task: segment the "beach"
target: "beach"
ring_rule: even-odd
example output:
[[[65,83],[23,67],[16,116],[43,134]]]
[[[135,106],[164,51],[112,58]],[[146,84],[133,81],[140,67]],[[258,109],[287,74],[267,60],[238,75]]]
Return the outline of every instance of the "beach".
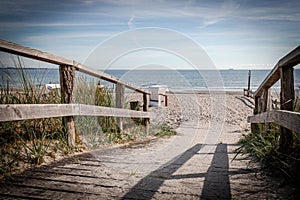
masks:
[[[151,107],[150,111],[153,117],[151,122],[155,124],[160,123],[164,123],[174,128],[178,128],[183,122],[190,121],[198,121],[204,124],[210,123],[212,119],[218,120],[220,122],[224,121],[226,125],[235,126],[241,129],[248,129],[249,125],[247,122],[247,117],[253,113],[254,101],[250,98],[244,97],[242,93],[237,92],[231,93],[212,93],[206,92],[204,93],[194,93],[184,94],[180,93],[176,94],[168,94],[168,106],[155,107]]]

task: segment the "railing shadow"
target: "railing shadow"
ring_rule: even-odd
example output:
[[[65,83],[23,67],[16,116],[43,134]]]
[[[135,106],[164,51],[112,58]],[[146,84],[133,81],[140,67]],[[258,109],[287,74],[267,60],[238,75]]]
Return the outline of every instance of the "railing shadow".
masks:
[[[230,199],[231,197],[229,175],[229,165],[227,148],[227,144],[218,144],[215,151],[212,161],[211,165],[206,173],[200,173],[180,175],[171,175],[175,172],[182,166],[190,159],[199,152],[204,145],[202,144],[197,144],[183,153],[179,157],[172,161],[168,163],[164,166],[154,171],[144,178],[137,183],[129,192],[122,197],[122,199],[151,199],[163,184],[165,180],[175,179],[194,178],[204,177],[205,179],[203,189],[200,198],[211,199]],[[199,186],[200,189],[200,183]]]
[[[177,171],[180,167],[195,155],[203,146],[202,144],[196,144],[191,148],[186,151],[174,160],[168,163],[164,166],[152,172],[147,176],[138,182],[128,193],[124,195],[121,199],[151,199],[166,179],[170,179],[173,173]]]
[[[132,188],[124,196],[124,190],[119,188],[117,182],[122,185],[120,182],[130,180],[124,180],[129,175],[119,174],[115,177],[110,177],[107,172],[111,173],[111,170],[105,171],[106,167],[104,163],[98,160],[90,153],[86,153],[62,160],[49,165],[39,167],[27,170],[19,174],[17,174],[0,181],[0,198],[17,199],[47,199],[51,194],[51,199],[61,199],[61,197],[67,195],[69,199],[89,198],[100,199],[108,199],[113,197],[117,197],[123,199],[152,199],[158,193],[171,193],[167,197],[173,196],[179,198],[179,196],[187,198],[191,197],[202,199],[231,199],[231,189],[229,176],[244,174],[253,173],[253,169],[239,169],[229,172],[229,161],[228,157],[227,144],[217,144],[214,152],[198,152],[204,147],[209,144],[196,144],[174,159],[149,174],[132,187],[132,184],[127,185]],[[172,188],[172,184],[168,186],[171,191],[164,191],[164,182],[174,180],[185,181],[182,179],[188,179],[193,181],[193,185],[192,193],[182,191],[177,194],[177,188]],[[194,173],[186,174],[174,173],[194,156],[200,156],[197,162],[192,164],[195,167],[199,166],[199,169],[193,169]],[[202,168],[202,156],[213,156],[213,158],[207,171],[201,171],[207,167]],[[189,185],[181,185],[185,188]],[[203,178],[201,180],[196,178]],[[201,183],[204,178],[203,184]]]
[[[250,100],[248,99],[250,98],[242,97],[235,97],[235,98],[240,100],[241,101],[248,107],[252,109],[254,109],[255,105],[253,104],[255,103]]]
[[[231,199],[230,181],[229,178],[229,162],[227,148],[227,144],[218,144],[215,151],[211,164],[206,174],[205,175],[205,179],[203,188],[201,196],[201,198],[208,199]]]

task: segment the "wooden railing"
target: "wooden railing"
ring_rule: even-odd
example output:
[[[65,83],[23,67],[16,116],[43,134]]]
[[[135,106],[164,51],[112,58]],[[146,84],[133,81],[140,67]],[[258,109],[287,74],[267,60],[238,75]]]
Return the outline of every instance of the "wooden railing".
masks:
[[[65,58],[52,54],[3,40],[0,40],[0,51],[9,53],[53,64],[59,65],[61,93],[61,104],[18,104],[0,105],[0,122],[8,121],[32,119],[56,117],[64,117],[63,121],[67,131],[68,137],[68,144],[71,146],[75,146],[75,131],[74,116],[108,116],[121,117],[144,118],[144,123],[146,127],[149,125],[150,116],[148,112],[149,100],[149,92],[131,84],[103,72],[92,69],[73,60]],[[116,84],[116,108],[103,107],[92,105],[72,104],[73,91],[75,76],[75,71],[78,71],[112,83]],[[136,111],[125,109],[123,109],[124,105],[124,101],[125,87],[143,94],[143,111]]]
[[[280,145],[279,150],[284,153],[287,153],[293,142],[293,138],[292,131],[300,134],[300,113],[296,112],[293,112],[294,106],[295,95],[294,86],[294,66],[300,63],[300,45],[284,57],[278,62],[259,87],[254,94],[255,107],[253,112],[253,116],[248,117],[248,122],[251,123],[251,132],[258,132],[259,128],[258,123],[264,123],[262,124],[273,122],[280,125]],[[268,106],[270,89],[279,79],[281,84],[280,93],[280,110],[272,110],[268,109],[269,105]]]

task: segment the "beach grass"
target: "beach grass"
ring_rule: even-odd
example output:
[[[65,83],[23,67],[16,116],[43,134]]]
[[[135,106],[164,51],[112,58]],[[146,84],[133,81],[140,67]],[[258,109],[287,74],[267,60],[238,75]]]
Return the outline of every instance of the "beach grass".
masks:
[[[37,164],[42,164],[45,157],[51,149],[50,148],[51,140],[59,140],[58,134],[63,129],[61,121],[61,118],[50,118],[48,119],[24,120],[20,121],[4,122],[0,122],[0,141],[1,163],[0,170],[2,174],[13,171],[14,169],[18,169],[22,163],[26,165]],[[60,102],[60,90],[54,90],[47,94],[46,95],[37,82],[43,83],[43,75],[35,76],[33,74],[27,73],[23,70],[24,64],[19,56],[13,60],[16,70],[13,71],[17,74],[10,74],[9,71],[5,72],[6,78],[18,85],[17,88],[10,88],[1,86],[0,91],[0,104],[41,104],[45,103],[54,104]]]
[[[289,182],[294,183],[292,184],[300,185],[300,175],[299,171],[300,163],[300,138],[297,133],[293,133],[293,144],[290,148],[290,153],[288,154],[281,153],[279,150],[280,138],[280,126],[274,123],[270,123],[265,127],[260,123],[260,131],[256,133],[243,134],[241,138],[238,143],[240,146],[235,150],[236,154],[235,158],[239,155],[251,158],[251,162],[256,162],[260,163],[263,169],[269,173],[277,176],[278,175],[284,178]]]
[[[84,148],[98,148],[104,145],[118,143],[124,143],[139,140],[149,136],[146,132],[144,126],[138,123],[135,119],[127,118],[122,118],[124,129],[120,129],[117,119],[114,117],[100,117],[75,116],[76,135],[76,148],[71,148],[68,144],[66,134],[66,129],[63,125],[61,117],[29,120],[2,122],[0,124],[0,176],[1,176],[36,165],[40,165],[50,160],[54,161],[76,151],[80,151]],[[24,64],[19,56],[15,58],[14,63],[17,74],[10,74],[9,70],[3,75],[11,82],[16,83],[17,87],[11,88],[7,85],[1,83],[0,90],[0,104],[57,104],[61,102],[61,96],[59,88],[47,92],[43,86],[45,74],[32,74],[24,70]],[[96,81],[79,74],[75,79],[74,98],[74,103],[86,104],[109,107],[115,107],[115,95],[113,90],[105,86],[99,85]],[[166,127],[153,127],[151,133],[152,135],[161,136],[174,134]],[[123,107],[130,108],[129,103],[127,101]]]

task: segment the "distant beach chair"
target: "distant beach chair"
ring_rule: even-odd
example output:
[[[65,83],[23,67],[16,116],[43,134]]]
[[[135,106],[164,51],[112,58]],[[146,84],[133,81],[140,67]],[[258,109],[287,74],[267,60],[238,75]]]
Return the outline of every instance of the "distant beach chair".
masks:
[[[169,91],[168,87],[165,85],[154,85],[149,87],[150,93],[150,106],[158,106],[158,107],[162,106],[162,104],[163,102],[165,107],[166,106],[168,105],[168,96],[166,94],[167,91]]]

